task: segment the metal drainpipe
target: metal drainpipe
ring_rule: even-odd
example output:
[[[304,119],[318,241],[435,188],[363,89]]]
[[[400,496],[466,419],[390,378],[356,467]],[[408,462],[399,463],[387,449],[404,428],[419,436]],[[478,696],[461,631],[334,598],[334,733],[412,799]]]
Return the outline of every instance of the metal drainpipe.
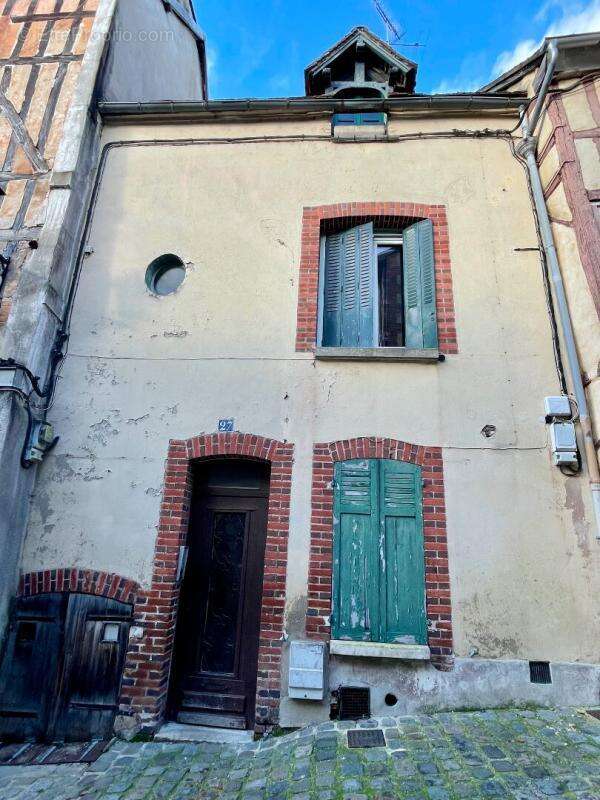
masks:
[[[542,110],[549,85],[554,73],[559,50],[555,42],[551,41],[545,46],[548,58],[544,78],[541,84],[536,105],[529,119],[523,114],[523,142],[518,149],[526,159],[534,202],[537,214],[542,242],[554,289],[575,397],[578,407],[580,425],[584,441],[585,460],[587,464],[596,522],[596,537],[600,539],[600,472],[589,413],[573,331],[572,324],[551,226],[536,157],[537,140],[534,135]]]

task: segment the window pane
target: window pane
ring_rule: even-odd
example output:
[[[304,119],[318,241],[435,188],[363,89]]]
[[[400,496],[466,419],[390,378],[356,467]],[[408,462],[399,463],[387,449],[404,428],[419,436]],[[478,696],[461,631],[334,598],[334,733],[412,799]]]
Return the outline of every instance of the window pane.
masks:
[[[402,247],[398,245],[377,245],[379,299],[379,322],[380,338],[379,345],[383,347],[399,347],[404,345],[404,322],[402,266]]]

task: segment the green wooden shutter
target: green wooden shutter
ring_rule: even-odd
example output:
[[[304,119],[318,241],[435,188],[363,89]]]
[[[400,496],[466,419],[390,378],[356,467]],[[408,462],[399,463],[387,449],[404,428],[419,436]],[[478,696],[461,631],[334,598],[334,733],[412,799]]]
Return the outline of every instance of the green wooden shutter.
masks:
[[[437,348],[437,329],[435,291],[435,268],[433,238],[433,227],[430,220],[422,220],[403,230],[404,289],[405,313],[405,346],[411,348]]]
[[[380,622],[379,641],[423,644],[427,643],[422,505],[422,481],[420,468],[408,463],[382,459],[380,463],[379,498],[380,520],[379,551],[381,555],[382,578],[379,592]]]
[[[334,486],[334,549],[332,623],[332,638],[386,642],[427,644],[421,474],[420,467],[408,463],[389,460],[352,460],[336,463]]]
[[[323,346],[372,347],[376,344],[377,303],[376,258],[372,223],[368,223],[338,234],[329,235],[326,239],[323,273],[324,286],[323,297]]]
[[[377,550],[378,506],[378,485],[377,462],[365,460],[352,460],[336,463],[334,485],[334,555],[333,578],[332,625],[333,638],[365,641],[371,639],[371,615],[378,605],[379,566]]]

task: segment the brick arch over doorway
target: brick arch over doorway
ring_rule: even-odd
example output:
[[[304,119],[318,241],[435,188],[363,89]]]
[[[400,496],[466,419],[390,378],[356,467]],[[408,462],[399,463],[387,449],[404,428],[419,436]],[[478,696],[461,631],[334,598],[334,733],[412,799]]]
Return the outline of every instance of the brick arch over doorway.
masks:
[[[37,595],[45,593],[64,592],[88,594],[104,597],[131,604],[135,602],[138,591],[138,584],[131,579],[112,573],[72,567],[63,567],[25,573],[20,576],[18,595],[24,597]]]
[[[379,228],[400,229],[417,220],[430,219],[433,225],[436,287],[436,306],[439,347],[444,354],[454,354],[458,352],[453,293],[447,216],[445,206],[404,202],[353,202],[303,208],[301,251],[297,316],[296,351],[312,351],[316,347],[320,246],[320,235],[334,232],[340,228],[372,221]]]
[[[256,705],[256,731],[262,731],[267,726],[277,722],[280,696],[280,669],[284,613],[293,448],[292,444],[245,433],[200,434],[187,440],[171,440],[166,465],[163,495],[155,550],[151,588],[139,593],[134,609],[133,625],[141,629],[141,637],[131,639],[124,670],[121,698],[121,712],[140,714],[144,725],[155,726],[163,719],[166,709],[178,607],[179,587],[177,580],[179,548],[186,543],[192,488],[192,463],[218,456],[235,456],[267,462],[271,468],[261,612]]]
[[[441,448],[417,445],[389,438],[360,437],[352,439],[314,444],[313,452],[312,506],[306,629],[308,637],[328,640],[331,635],[329,619],[331,611],[333,558],[333,491],[334,463],[351,459],[390,459],[412,463],[421,467],[423,482],[423,510],[425,561],[426,605],[428,624],[428,640],[433,662],[439,669],[450,669],[452,665],[452,626],[447,543],[443,462]]]

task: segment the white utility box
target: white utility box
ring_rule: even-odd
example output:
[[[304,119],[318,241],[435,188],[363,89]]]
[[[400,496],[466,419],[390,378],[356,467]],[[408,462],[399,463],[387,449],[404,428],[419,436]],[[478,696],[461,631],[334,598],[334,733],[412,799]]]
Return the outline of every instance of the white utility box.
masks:
[[[545,413],[546,417],[550,417],[556,419],[570,419],[572,416],[572,411],[569,397],[564,395],[560,396],[553,396],[545,397],[544,401]]]
[[[16,384],[16,368],[9,368],[0,370],[0,386],[5,387],[14,387]]]
[[[294,699],[320,701],[324,699],[325,691],[326,656],[326,647],[324,642],[300,641],[292,641],[290,645],[289,657],[288,694],[290,698]]]
[[[577,451],[577,442],[574,422],[562,422],[560,423],[551,423],[550,430],[551,444],[554,462],[557,465],[569,465],[578,464]]]

